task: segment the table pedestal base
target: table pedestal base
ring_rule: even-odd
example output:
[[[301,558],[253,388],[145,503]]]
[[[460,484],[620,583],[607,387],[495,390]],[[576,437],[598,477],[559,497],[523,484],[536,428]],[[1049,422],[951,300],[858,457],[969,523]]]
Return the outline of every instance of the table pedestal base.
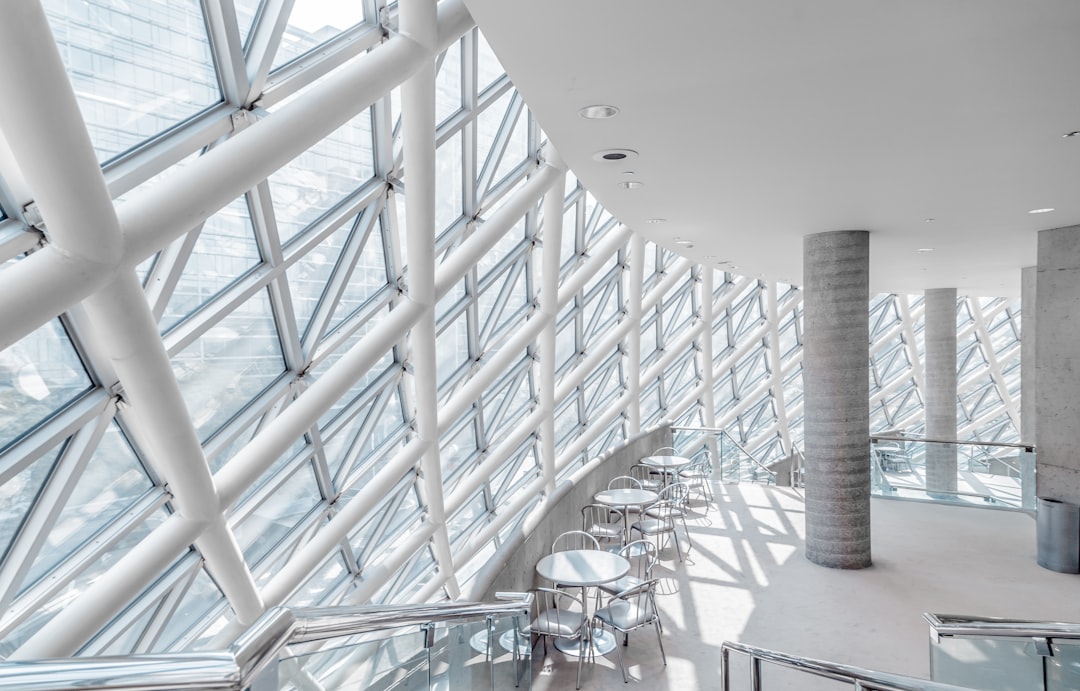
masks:
[[[601,628],[593,628],[591,634],[591,640],[585,647],[586,654],[592,653],[600,655],[606,655],[614,650],[618,642],[615,636],[610,632]],[[554,642],[554,647],[569,656],[578,656],[581,651],[580,642],[575,639],[557,638]]]

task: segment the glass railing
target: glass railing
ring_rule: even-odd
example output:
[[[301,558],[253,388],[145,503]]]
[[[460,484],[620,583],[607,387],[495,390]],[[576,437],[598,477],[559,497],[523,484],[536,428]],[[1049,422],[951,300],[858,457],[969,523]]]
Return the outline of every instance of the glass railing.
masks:
[[[930,649],[931,677],[937,681],[968,686],[988,691],[1074,691],[1080,688],[1080,624],[980,618],[951,615],[924,614],[930,626]]]
[[[978,688],[923,679],[808,658],[732,642],[723,642],[721,649],[721,691],[744,689],[751,691],[768,691],[768,689],[818,688],[808,676],[844,683],[855,690],[878,691],[971,691]],[[732,652],[746,659],[747,665],[737,667],[732,662]],[[826,688],[836,688],[831,684]]]
[[[75,691],[79,689],[119,689],[258,691],[329,689],[423,690],[531,688],[529,613],[531,593],[502,593],[497,603],[441,603],[421,605],[275,609],[269,611],[228,650],[216,653],[184,653],[101,658],[92,657],[34,661],[0,661],[0,691]]]
[[[931,501],[1028,511],[1035,511],[1035,452],[1032,446],[999,442],[931,440],[904,436],[871,436],[870,455],[873,494],[883,497]]]
[[[780,484],[786,484],[783,480],[786,469],[774,469],[765,464],[744,448],[742,444],[724,429],[699,427],[676,427],[672,426],[673,446],[683,456],[695,460],[706,456],[712,463],[715,475],[721,482],[730,483],[751,482],[765,484],[778,484],[778,477],[782,477]]]

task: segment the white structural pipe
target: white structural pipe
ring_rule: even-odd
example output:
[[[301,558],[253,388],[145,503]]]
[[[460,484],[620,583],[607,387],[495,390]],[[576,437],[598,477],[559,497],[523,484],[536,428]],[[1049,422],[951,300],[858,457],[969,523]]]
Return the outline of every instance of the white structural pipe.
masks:
[[[401,338],[413,325],[422,313],[422,308],[412,301],[404,301],[394,309],[377,325],[338,360],[298,398],[275,418],[273,424],[266,426],[225,465],[214,476],[223,507],[228,508],[284,453],[343,396],[350,390],[358,378],[373,367]]]
[[[292,592],[310,578],[315,569],[333,552],[340,548],[340,544],[368,513],[384,499],[405,474],[411,471],[423,454],[423,445],[413,442],[404,447],[379,470],[347,503],[340,505],[337,514],[314,534],[310,540],[298,549],[264,587],[260,593],[268,608],[282,604]]]
[[[198,437],[140,283],[133,270],[125,270],[112,282],[83,302],[84,308],[98,338],[113,364],[131,413],[139,422],[140,438],[147,447],[147,458],[173,494],[173,505],[179,513],[194,521],[205,522],[209,530],[199,537],[197,544],[212,575],[228,599],[241,623],[251,624],[264,611],[253,580],[233,535],[224,524],[219,499]],[[155,570],[161,565],[145,564],[144,569]]]
[[[153,532],[120,558],[117,563],[98,578],[77,598],[68,604],[10,656],[11,661],[71,656],[100,629],[102,613],[118,614],[136,593],[140,593],[160,575],[160,571],[146,569],[147,564],[166,565],[189,546],[206,525],[174,514]]]
[[[175,172],[166,183],[150,186],[119,207],[116,213],[123,236],[121,264],[133,267],[180,235],[192,229],[396,87],[434,56],[411,39],[396,35],[380,47],[354,59],[308,90],[304,97],[287,104]],[[116,268],[116,259],[100,264],[87,264],[87,259],[70,255],[52,244],[0,272],[0,349],[12,344],[108,282]],[[37,64],[36,52],[22,48],[11,39],[24,33],[26,42],[55,47],[50,34],[44,37],[23,26],[27,21],[11,21],[5,17],[0,64]],[[473,25],[462,0],[445,0],[439,3],[440,49],[456,40]],[[41,121],[49,123],[48,136],[71,128],[57,126],[52,112]],[[99,221],[82,208],[79,212],[79,229]],[[87,186],[88,174],[71,172],[81,186]],[[48,168],[50,176],[64,169],[64,165]],[[2,93],[36,93],[18,89]],[[39,3],[18,3],[20,8]],[[44,83],[56,83],[56,79],[40,80]],[[111,257],[112,248],[102,255]]]
[[[8,304],[0,316],[0,351],[72,305],[83,293],[80,285],[98,287],[108,281],[121,255],[121,240],[118,223],[97,158],[40,1],[12,3],[4,8],[4,20],[0,25],[0,90],[0,124],[14,160],[37,205],[52,245],[35,253],[0,272],[0,302]],[[39,303],[45,307],[42,314],[36,307]]]
[[[782,443],[782,449],[785,455],[792,453],[792,445],[786,410],[784,390],[784,378],[782,368],[782,356],[780,352],[779,341],[778,306],[777,285],[775,281],[767,283],[767,322],[769,329],[768,338],[768,354],[771,372],[771,389],[776,411]]]
[[[442,299],[455,285],[477,262],[485,254],[532,208],[563,171],[550,164],[540,166],[511,197],[440,263],[436,270],[435,285],[436,299]]]
[[[418,488],[428,521],[433,525],[433,550],[440,573],[450,574],[448,589],[455,598],[458,593],[453,567],[444,509],[437,412],[438,405],[436,355],[435,290],[435,168],[436,162],[435,123],[435,64],[432,56],[404,85],[402,91],[403,162],[408,192],[405,196],[408,267],[408,295],[423,311],[409,334],[416,437],[423,448]],[[401,0],[400,7],[400,31],[433,54],[438,35],[435,0]]]
[[[607,426],[618,416],[622,414],[625,407],[629,402],[629,393],[624,393],[597,417],[593,419],[588,433],[582,435],[571,443],[558,457],[556,463],[559,471],[575,460],[579,453],[584,450],[600,431],[606,430]]]
[[[516,425],[514,429],[507,433],[486,459],[469,473],[467,477],[463,478],[446,500],[447,511],[452,515],[467,503],[496,473],[508,457],[541,425],[545,415],[543,411],[536,409]]]
[[[699,343],[699,352],[702,363],[702,382],[704,389],[701,398],[704,425],[709,428],[715,428],[715,378],[713,368],[714,349],[713,342],[715,272],[711,267],[702,266],[700,286],[701,294],[701,320],[704,328]],[[713,458],[718,458],[714,435],[710,435],[710,448]]]
[[[610,231],[594,246],[588,250],[588,259],[559,286],[559,308],[565,307],[574,296],[583,290],[590,280],[601,271],[614,253],[625,246],[627,242],[632,236],[631,230],[623,224]]]
[[[627,339],[626,368],[626,379],[629,398],[628,417],[629,437],[640,433],[641,421],[641,347],[642,289],[644,278],[645,240],[642,235],[635,233],[631,236],[630,245],[627,316],[629,331]]]
[[[540,459],[545,492],[551,494],[555,487],[555,392],[557,317],[559,309],[559,276],[565,202],[565,171],[563,171],[545,194],[543,205],[544,217],[541,288],[539,297],[541,314],[546,317],[539,344],[539,409],[543,415],[540,430]],[[552,146],[548,154],[563,168],[557,153]]]

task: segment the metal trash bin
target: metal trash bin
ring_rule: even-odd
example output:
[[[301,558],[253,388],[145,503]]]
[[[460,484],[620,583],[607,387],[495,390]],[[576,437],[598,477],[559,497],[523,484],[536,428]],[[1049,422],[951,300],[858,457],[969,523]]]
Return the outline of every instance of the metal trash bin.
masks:
[[[1042,567],[1062,573],[1080,573],[1080,506],[1049,498],[1039,497],[1037,501],[1037,562]]]

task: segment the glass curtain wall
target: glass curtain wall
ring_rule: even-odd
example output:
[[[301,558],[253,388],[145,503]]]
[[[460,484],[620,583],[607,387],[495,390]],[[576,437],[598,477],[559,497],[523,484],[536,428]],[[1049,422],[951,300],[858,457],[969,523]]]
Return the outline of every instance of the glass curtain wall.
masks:
[[[140,283],[187,417],[172,422],[192,432],[201,452],[185,454],[180,466],[210,478],[223,526],[184,524],[182,481],[159,458],[164,452],[102,343],[111,325],[91,316],[75,298],[24,336],[6,339],[0,365],[0,656],[132,653],[222,647],[242,626],[235,613],[278,604],[318,605],[443,599],[460,593],[542,497],[543,488],[632,434],[630,408],[639,405],[642,428],[664,421],[722,426],[764,461],[801,445],[801,292],[795,287],[701,266],[648,242],[644,257],[632,258],[630,235],[571,174],[566,179],[562,241],[545,249],[542,193],[528,184],[544,172],[545,135],[477,29],[445,21],[446,49],[427,57],[436,63],[435,241],[437,278],[447,286],[435,305],[440,487],[424,483],[416,430],[405,220],[409,174],[403,167],[401,82],[358,104],[341,123],[175,237],[164,238],[131,264]],[[43,8],[116,210],[168,197],[181,171],[314,98],[320,85],[390,47],[397,32],[397,3],[233,0],[44,0]],[[1016,441],[1019,388],[1019,307],[1008,300],[972,298],[958,304],[961,436]],[[922,298],[881,294],[870,301],[872,431],[921,431]],[[0,284],[51,242],[15,164],[0,156]],[[554,410],[542,411],[539,366],[541,260],[543,250],[559,251]],[[447,274],[475,236],[503,222],[506,229],[461,272]],[[50,626],[62,628],[71,609],[92,627],[59,648],[52,648]],[[545,470],[538,415],[554,415],[554,470]],[[340,393],[312,414],[307,403],[332,387]],[[628,338],[640,331],[641,362],[628,361]],[[632,261],[644,262],[643,286],[628,284]],[[629,317],[628,302],[634,292],[642,295],[641,320]],[[215,564],[231,565],[241,577],[224,582]],[[138,587],[120,589],[120,578],[134,570]],[[627,395],[630,378],[640,381],[640,399]],[[712,301],[713,323],[700,320],[705,302]],[[711,337],[712,362],[704,362],[702,344]],[[702,408],[711,387],[716,410]]]

